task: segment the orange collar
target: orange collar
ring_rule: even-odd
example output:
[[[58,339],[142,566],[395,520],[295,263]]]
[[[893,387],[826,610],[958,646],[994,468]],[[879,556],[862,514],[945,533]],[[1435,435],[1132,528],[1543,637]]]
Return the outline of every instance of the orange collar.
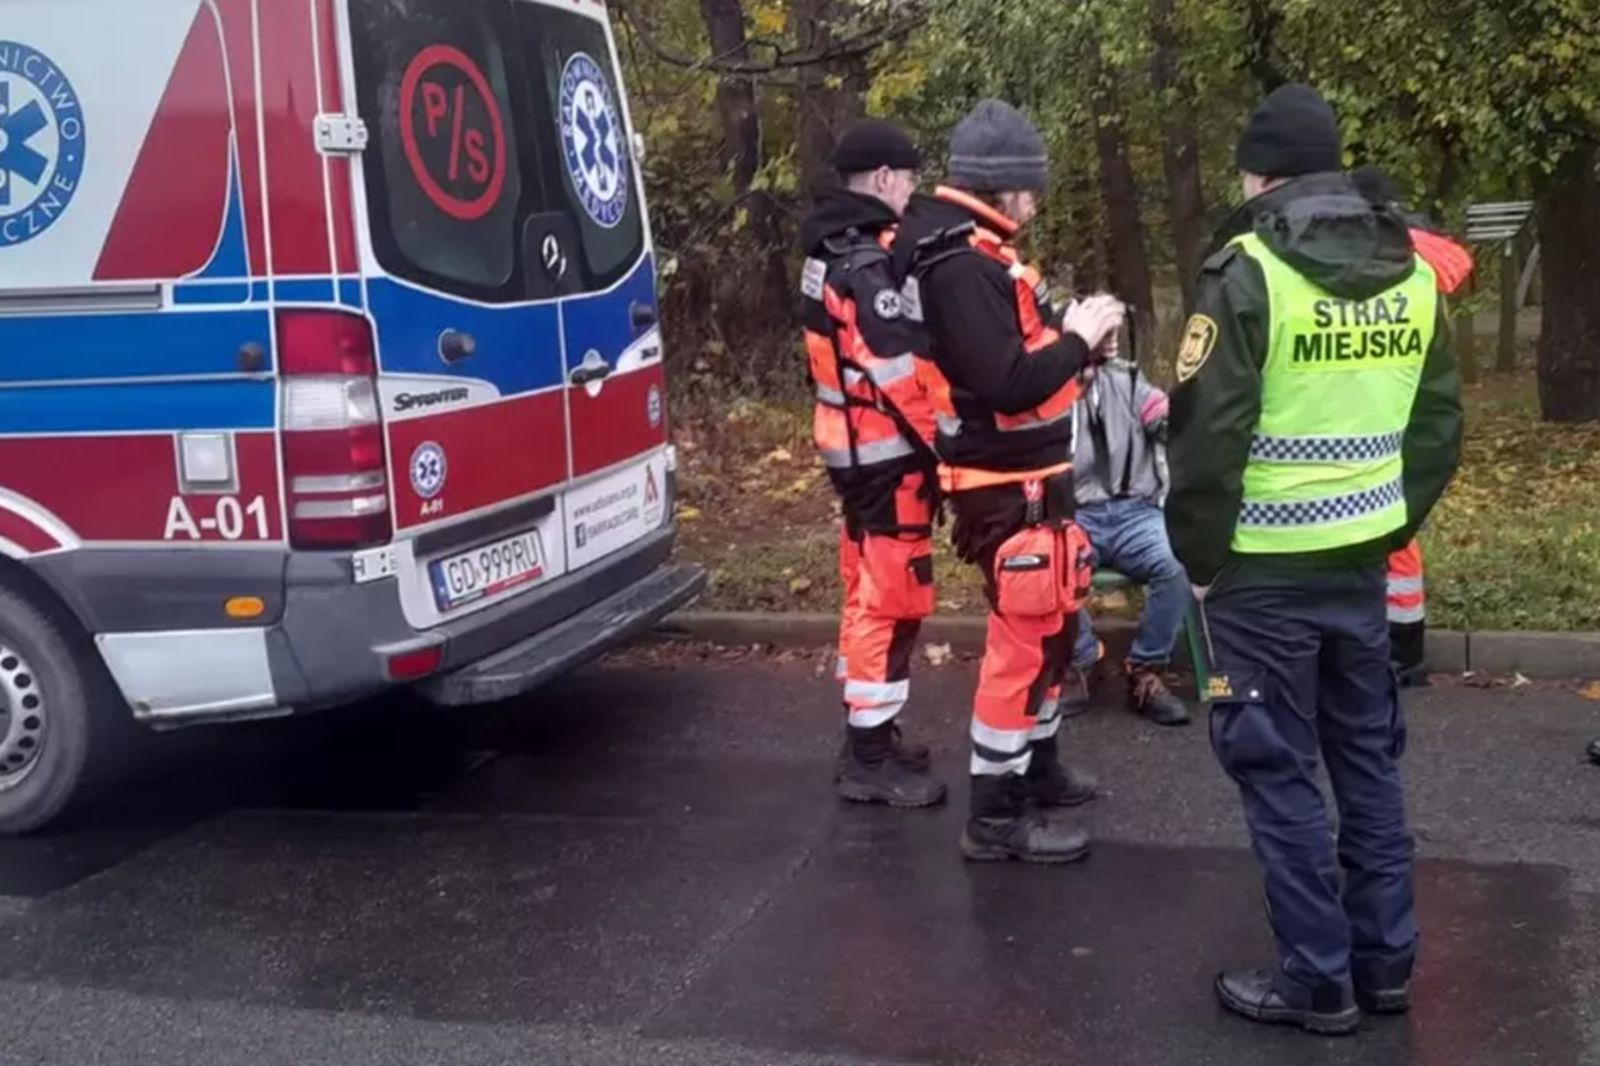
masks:
[[[978,216],[981,220],[991,226],[1003,239],[1015,236],[1020,227],[1010,219],[989,205],[969,194],[946,186],[938,186],[935,191],[936,198],[963,208]]]

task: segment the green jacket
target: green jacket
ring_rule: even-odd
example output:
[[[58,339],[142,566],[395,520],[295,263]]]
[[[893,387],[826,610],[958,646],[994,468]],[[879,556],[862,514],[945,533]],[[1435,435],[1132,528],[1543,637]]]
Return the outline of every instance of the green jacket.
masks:
[[[1261,412],[1262,372],[1272,331],[1265,277],[1253,259],[1228,241],[1253,231],[1273,253],[1332,296],[1364,301],[1408,279],[1417,266],[1406,223],[1393,210],[1370,205],[1343,174],[1314,174],[1292,181],[1247,203],[1224,225],[1202,270],[1196,307],[1179,360],[1179,383],[1172,396],[1168,530],[1175,551],[1196,584],[1210,584],[1228,561],[1243,496],[1243,477]],[[1406,527],[1381,540],[1327,552],[1293,556],[1251,556],[1303,565],[1352,565],[1375,561],[1408,542],[1443,493],[1458,466],[1463,423],[1459,379],[1451,349],[1448,317],[1441,303],[1402,448],[1403,484],[1408,518]]]

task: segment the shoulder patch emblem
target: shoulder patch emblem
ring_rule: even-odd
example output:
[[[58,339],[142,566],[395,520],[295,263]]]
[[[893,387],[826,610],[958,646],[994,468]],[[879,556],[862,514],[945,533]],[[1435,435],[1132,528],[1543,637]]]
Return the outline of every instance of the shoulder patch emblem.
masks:
[[[892,289],[884,289],[877,294],[874,299],[874,311],[879,318],[888,321],[898,320],[905,312],[900,294]]]
[[[1207,315],[1197,314],[1192,316],[1186,326],[1183,340],[1177,358],[1176,369],[1177,379],[1181,383],[1190,379],[1200,370],[1214,349],[1219,333],[1217,323]]]
[[[804,296],[821,302],[824,298],[824,288],[827,271],[827,266],[824,261],[816,258],[808,258],[805,263],[802,275],[801,289]]]

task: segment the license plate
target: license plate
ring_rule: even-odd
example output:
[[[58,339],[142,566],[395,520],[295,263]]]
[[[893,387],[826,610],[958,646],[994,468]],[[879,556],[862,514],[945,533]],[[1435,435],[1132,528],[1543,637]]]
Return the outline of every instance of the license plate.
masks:
[[[544,557],[538,530],[528,531],[432,562],[430,572],[436,603],[441,611],[448,611],[539,580],[545,575]]]

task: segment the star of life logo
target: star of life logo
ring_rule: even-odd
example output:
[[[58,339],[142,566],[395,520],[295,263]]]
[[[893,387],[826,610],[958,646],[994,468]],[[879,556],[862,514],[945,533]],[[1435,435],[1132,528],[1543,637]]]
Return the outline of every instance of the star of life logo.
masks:
[[[85,165],[86,131],[80,99],[69,79],[49,57],[28,45],[0,39],[0,250],[23,243],[41,235],[64,214],[77,192]]]
[[[410,462],[410,475],[412,486],[417,495],[423,499],[430,500],[438,496],[444,487],[448,470],[447,460],[443,448],[435,442],[429,441],[419,445],[413,453]]]
[[[561,82],[560,121],[565,161],[572,184],[587,214],[601,227],[613,228],[621,223],[627,208],[628,194],[624,131],[610,85],[600,65],[587,54],[575,53],[564,66]]]

